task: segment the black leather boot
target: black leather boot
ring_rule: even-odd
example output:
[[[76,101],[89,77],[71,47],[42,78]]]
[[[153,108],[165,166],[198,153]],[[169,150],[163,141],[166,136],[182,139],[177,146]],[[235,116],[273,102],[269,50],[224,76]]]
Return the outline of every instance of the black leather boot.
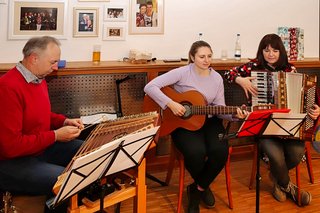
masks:
[[[197,189],[197,185],[194,183],[187,187],[188,203],[188,213],[199,213],[200,211],[199,207],[200,201],[201,192]]]
[[[205,191],[201,192],[201,199],[204,203],[207,208],[213,208],[215,205],[215,199],[213,194],[210,188],[208,187]]]

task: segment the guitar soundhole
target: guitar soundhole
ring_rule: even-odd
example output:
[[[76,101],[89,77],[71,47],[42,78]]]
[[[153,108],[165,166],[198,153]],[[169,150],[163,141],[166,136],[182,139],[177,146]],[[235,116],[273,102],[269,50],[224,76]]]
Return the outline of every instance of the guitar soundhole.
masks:
[[[191,108],[189,104],[183,103],[185,104],[182,104],[186,110],[185,114],[181,117],[184,119],[186,119],[192,116],[192,112]]]

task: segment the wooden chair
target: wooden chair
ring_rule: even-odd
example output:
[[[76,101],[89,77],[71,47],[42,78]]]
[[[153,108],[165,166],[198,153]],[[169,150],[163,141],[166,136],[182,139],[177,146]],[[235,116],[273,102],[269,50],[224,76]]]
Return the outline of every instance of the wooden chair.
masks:
[[[184,157],[171,141],[171,150],[169,160],[169,165],[166,180],[166,184],[169,185],[172,175],[175,164],[175,160],[177,160],[179,164],[179,191],[177,209],[177,213],[181,212],[182,201],[182,197],[184,188],[184,182],[185,172]],[[229,207],[231,209],[233,209],[233,204],[231,191],[230,170],[230,155],[232,151],[232,147],[230,145],[229,149],[229,153],[227,161],[225,165],[226,186],[228,195]]]
[[[311,183],[314,183],[314,179],[312,166],[311,161],[311,143],[310,141],[306,141],[305,144],[305,151],[306,161],[308,172],[309,178]],[[252,168],[249,186],[249,189],[252,189],[253,187],[256,175],[257,162],[256,160],[258,156],[257,144],[254,144],[254,155],[252,163]],[[296,167],[296,184],[298,188],[298,202],[299,206],[301,204],[300,195],[300,188],[301,190],[300,183],[300,162]]]

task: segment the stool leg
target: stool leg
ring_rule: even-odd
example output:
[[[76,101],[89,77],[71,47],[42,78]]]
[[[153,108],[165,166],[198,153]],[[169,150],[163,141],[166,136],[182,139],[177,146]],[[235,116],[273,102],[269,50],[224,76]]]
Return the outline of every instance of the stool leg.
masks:
[[[184,187],[184,182],[185,170],[184,161],[183,159],[179,159],[179,168],[180,172],[179,179],[179,191],[178,200],[177,213],[180,213],[181,212],[182,202],[183,193]]]
[[[168,186],[169,185],[173,172],[175,166],[175,162],[176,158],[174,147],[172,146],[174,146],[172,143],[171,147],[169,161],[167,174],[165,182]]]
[[[306,141],[305,144],[305,151],[306,161],[309,177],[311,183],[314,183],[314,179],[312,166],[311,159],[311,143],[310,141]]]
[[[229,204],[229,208],[232,209],[233,209],[233,203],[231,191],[231,184],[230,167],[230,156],[232,152],[232,148],[231,145],[229,148],[229,152],[227,161],[225,167],[225,171],[226,183],[228,198]]]

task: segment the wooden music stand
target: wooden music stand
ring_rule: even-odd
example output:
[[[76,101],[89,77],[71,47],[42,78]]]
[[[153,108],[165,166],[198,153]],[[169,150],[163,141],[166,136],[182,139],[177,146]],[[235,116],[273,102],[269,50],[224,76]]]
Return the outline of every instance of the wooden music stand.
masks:
[[[135,210],[138,212],[146,212],[146,196],[145,173],[145,163],[144,154],[151,144],[159,128],[160,127],[152,127],[152,128],[125,136],[104,145],[94,151],[75,160],[57,195],[49,206],[54,207],[58,205],[62,202],[71,197],[71,201],[68,212],[73,213],[95,212],[100,210],[101,213],[105,207],[115,204],[131,197],[136,197]],[[78,207],[77,193],[81,190],[95,181],[109,175],[117,173],[137,166],[137,174],[135,186],[130,187],[126,189],[122,189],[106,196],[99,201],[91,201],[88,199],[83,199],[84,205]]]
[[[301,114],[297,113],[291,114],[289,109],[274,109],[270,110],[262,110],[253,112],[249,114],[244,122],[240,128],[237,135],[239,137],[254,136],[255,140],[257,144],[257,153],[258,151],[256,162],[257,160],[256,177],[256,212],[259,213],[260,189],[260,179],[261,181],[260,172],[260,138],[267,137],[275,136],[280,137],[297,138],[299,131],[306,119],[306,114]]]

